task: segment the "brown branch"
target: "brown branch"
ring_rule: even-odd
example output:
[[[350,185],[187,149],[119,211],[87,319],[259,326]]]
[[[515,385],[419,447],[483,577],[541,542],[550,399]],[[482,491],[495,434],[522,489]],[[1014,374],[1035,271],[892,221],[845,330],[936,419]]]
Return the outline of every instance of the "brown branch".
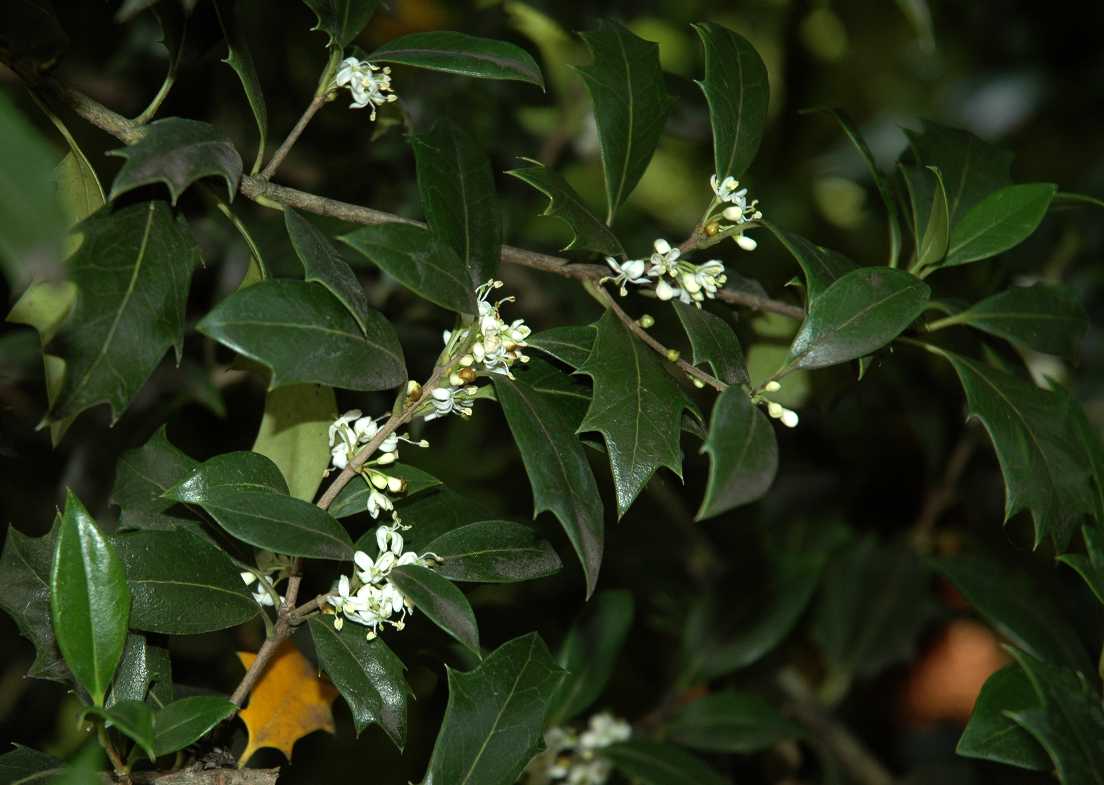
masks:
[[[265,769],[246,769],[219,768],[215,769],[189,769],[173,772],[138,772],[130,774],[130,781],[136,785],[275,785],[280,772],[279,768]],[[103,773],[99,781],[105,785],[117,785],[117,781],[109,773]]]
[[[320,90],[314,97],[286,138],[273,154],[271,158],[258,177],[263,180],[268,180],[274,175],[315,114],[327,103],[327,91]]]

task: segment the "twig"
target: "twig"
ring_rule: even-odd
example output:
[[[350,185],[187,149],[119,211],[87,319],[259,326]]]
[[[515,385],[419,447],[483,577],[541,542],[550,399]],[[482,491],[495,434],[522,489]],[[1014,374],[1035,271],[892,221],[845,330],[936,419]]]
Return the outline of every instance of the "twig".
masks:
[[[271,158],[259,175],[259,179],[266,180],[270,179],[278,169],[315,114],[327,103],[327,93],[323,91],[316,94],[289,134],[273,154]]]
[[[912,540],[917,547],[923,551],[930,550],[932,532],[939,519],[953,503],[956,493],[956,488],[978,445],[976,431],[967,430],[958,441],[949,457],[942,477],[938,485],[931,488],[926,495],[920,512],[910,530]]]
[[[200,769],[196,768],[172,772],[138,772],[130,774],[133,785],[275,785],[280,772],[279,768],[265,769],[236,769],[230,768]],[[98,781],[104,785],[119,785],[110,773],[102,773]]]

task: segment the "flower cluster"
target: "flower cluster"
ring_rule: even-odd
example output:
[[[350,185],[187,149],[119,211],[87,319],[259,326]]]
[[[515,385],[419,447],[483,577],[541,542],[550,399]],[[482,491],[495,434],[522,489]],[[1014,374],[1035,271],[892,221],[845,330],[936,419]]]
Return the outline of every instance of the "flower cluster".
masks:
[[[402,493],[406,487],[406,482],[400,478],[388,475],[375,467],[384,466],[394,463],[398,458],[398,448],[400,440],[421,447],[429,447],[426,440],[415,442],[406,435],[391,433],[379,445],[377,458],[364,463],[359,470],[368,482],[371,489],[366,507],[374,519],[378,517],[380,510],[393,510],[393,501],[383,492]],[[362,416],[362,411],[353,409],[340,416],[329,426],[328,435],[332,465],[339,470],[344,470],[359,450],[376,437],[379,431],[378,418]]]
[[[702,264],[695,264],[682,258],[680,249],[673,248],[665,239],[655,239],[653,246],[654,251],[649,259],[629,260],[619,264],[613,257],[606,257],[607,263],[616,274],[601,281],[611,280],[618,285],[621,296],[627,295],[627,284],[649,285],[654,282],[656,296],[663,301],[677,299],[686,304],[695,304],[698,308],[706,298],[712,299],[727,280],[724,265],[718,260],[710,260]]]
[[[252,587],[256,584],[252,594],[253,599],[259,604],[266,607],[274,607],[276,603],[273,596],[275,592],[274,587],[290,574],[291,558],[262,549],[257,555],[257,571],[241,571],[240,576],[247,587]],[[279,601],[283,603],[284,597],[279,594]]]
[[[607,780],[612,768],[608,760],[600,756],[600,750],[613,744],[628,740],[631,735],[631,728],[627,722],[616,718],[612,714],[604,712],[592,716],[585,731],[578,733],[570,728],[554,727],[547,730],[544,737],[546,749],[531,762],[528,768],[528,785],[603,785]]]
[[[371,640],[378,636],[381,626],[389,624],[399,630],[404,628],[406,615],[413,612],[413,605],[388,578],[394,567],[409,565],[432,567],[436,557],[433,553],[421,554],[404,550],[404,540],[401,532],[407,530],[395,515],[392,525],[377,527],[376,534],[379,555],[374,559],[362,550],[354,554],[355,569],[351,578],[342,574],[327,601],[335,613],[334,627],[341,630],[346,619],[368,627],[367,639]]]
[[[731,222],[728,226],[722,224],[717,226],[714,233],[727,231],[744,224],[762,219],[763,215],[758,208],[758,200],[747,201],[747,188],[740,188],[737,180],[729,175],[721,181],[715,173],[711,178],[710,182],[715,195],[715,205],[725,205],[720,214],[724,220]],[[740,231],[735,238],[738,245],[746,251],[756,250],[757,242]]]
[[[371,107],[370,120],[376,120],[376,107],[398,100],[391,87],[390,67],[381,67],[352,57],[344,60],[338,70],[334,82],[336,87],[348,87],[353,97],[353,103],[349,106],[356,109]]]
[[[777,381],[772,380],[763,385],[762,392],[755,396],[755,402],[766,404],[767,412],[770,417],[779,420],[785,427],[792,428],[798,426],[799,416],[795,411],[789,409],[774,401],[768,399],[761,393],[771,393],[778,392],[781,388],[781,384]]]

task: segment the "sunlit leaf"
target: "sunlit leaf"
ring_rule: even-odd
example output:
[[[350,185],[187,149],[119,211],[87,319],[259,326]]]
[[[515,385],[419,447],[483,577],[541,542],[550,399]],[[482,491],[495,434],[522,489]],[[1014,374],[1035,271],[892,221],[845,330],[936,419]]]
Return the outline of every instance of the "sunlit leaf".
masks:
[[[435,572],[453,581],[504,583],[531,580],[554,574],[562,568],[562,563],[552,546],[538,534],[534,527],[504,520],[489,520],[469,524],[442,534],[426,545],[424,549],[436,556]]]
[[[479,78],[523,81],[543,88],[544,84],[540,69],[529,53],[517,46],[507,42],[448,31],[434,31],[407,34],[394,39],[373,51],[367,58],[374,63],[391,63]]]

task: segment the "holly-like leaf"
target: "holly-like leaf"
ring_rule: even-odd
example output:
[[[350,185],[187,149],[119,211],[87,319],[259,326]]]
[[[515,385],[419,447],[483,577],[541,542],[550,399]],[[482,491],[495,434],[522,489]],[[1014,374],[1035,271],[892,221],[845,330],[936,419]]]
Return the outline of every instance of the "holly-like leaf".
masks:
[[[578,372],[591,376],[594,381],[594,397],[579,432],[595,431],[602,432],[610,459],[619,515],[623,515],[658,468],[665,465],[681,478],[681,452],[679,442],[681,414],[689,405],[688,399],[655,353],[634,337],[612,311],[607,311],[597,324],[597,333],[592,351]]]
[[[588,604],[581,617],[572,626],[557,652],[556,661],[567,674],[552,698],[547,722],[551,725],[558,725],[570,721],[591,706],[601,696],[614,670],[632,624],[634,613],[634,602],[632,594],[625,590],[608,590],[597,593]]]
[[[347,624],[339,632],[328,619],[315,616],[310,619],[309,625],[321,668],[334,684],[349,706],[358,735],[371,724],[379,724],[400,751],[404,748],[407,728],[407,704],[412,692],[404,677],[405,666],[381,638],[367,640],[362,628]]]
[[[102,706],[110,683],[125,646],[131,602],[123,564],[111,544],[98,529],[94,520],[74,494],[69,490],[61,522],[57,530],[50,579],[50,605],[54,631],[59,649],[76,680],[87,692],[96,706]]]
[[[930,296],[930,288],[914,276],[904,271],[884,268],[860,268],[839,278],[811,303],[806,318],[794,339],[783,372],[824,367],[863,357],[889,343],[908,327],[924,310]]]
[[[359,36],[373,16],[379,4],[379,0],[304,0],[305,4],[314,12],[318,22],[312,30],[322,31],[328,35],[328,47],[342,51]]]
[[[129,624],[133,629],[176,635],[204,633],[239,625],[255,617],[260,609],[241,579],[239,570],[223,551],[185,530],[165,531],[141,531],[115,536],[114,543],[124,564],[133,602]]]
[[[1090,683],[1084,675],[1062,666],[1044,662],[1024,652],[1012,650],[1013,655],[1026,674],[1039,701],[1037,705],[1008,712],[1012,719],[1029,732],[1047,752],[1063,785],[1098,785],[1104,776],[1104,748],[1097,742],[1104,734],[1104,713],[1095,682]]]
[[[437,573],[453,581],[504,583],[532,580],[554,574],[562,568],[562,563],[552,546],[537,533],[533,527],[505,520],[490,520],[473,523],[444,533],[425,546],[425,550],[435,555],[439,561],[434,567]]]
[[[270,389],[297,383],[314,383],[345,389],[372,391],[397,387],[406,380],[402,350],[393,327],[381,314],[369,310],[364,315],[364,332],[346,308],[321,285],[290,280],[265,280],[238,291],[222,302],[197,324],[197,330],[245,356],[262,363],[273,370]]]
[[[338,519],[365,512],[369,496],[374,489],[365,477],[358,475],[351,480],[340,492],[328,509],[329,514]],[[442,485],[440,480],[417,468],[403,464],[392,464],[386,467],[386,473],[390,476],[397,477],[406,482],[406,488],[402,496],[403,500],[411,498],[418,494]]]
[[[552,659],[543,641],[534,632],[506,643],[493,652],[474,670],[463,674],[448,668],[449,698],[442,726],[435,743],[423,785],[450,785],[463,782],[484,785],[513,785],[540,746],[549,702],[563,675]]]
[[[129,701],[146,701],[159,708],[172,701],[173,688],[171,670],[171,663],[168,650],[148,643],[144,635],[129,632],[122,658],[117,669],[106,705],[109,708],[118,703]]]
[[[1026,674],[1020,666],[1012,664],[1005,667],[990,676],[983,686],[974,705],[970,719],[957,744],[956,752],[960,755],[1042,772],[1050,768],[1049,759],[1045,751],[1031,735],[1008,716],[1008,712],[1017,712],[1037,706],[1039,701]]]
[[[628,778],[643,785],[728,785],[729,781],[698,757],[675,745],[656,741],[638,739],[612,745],[601,750],[601,755],[612,762],[614,767]]]
[[[158,364],[170,346],[174,346],[178,360],[182,351],[185,308],[191,273],[200,260],[199,251],[182,218],[174,220],[170,209],[162,202],[146,202],[111,212],[99,211],[75,229],[83,238],[81,247],[67,260],[78,294],[69,317],[51,345],[51,351],[66,361],[65,377],[48,417],[56,422],[100,403],[109,403],[115,421]]]
[[[708,362],[717,377],[730,385],[746,384],[749,380],[744,363],[743,351],[733,329],[721,318],[705,310],[675,301],[674,306],[679,319],[691,342],[693,364],[698,365]]]
[[[815,300],[833,283],[839,278],[858,268],[854,262],[835,251],[819,246],[800,236],[783,230],[768,221],[761,221],[763,225],[771,231],[798,263],[805,275],[807,297],[809,301]]]
[[[223,697],[210,695],[200,695],[180,699],[167,705],[156,714],[154,720],[154,751],[158,757],[172,753],[190,746],[207,734],[219,723],[235,714],[237,706]],[[269,678],[276,665],[275,657],[274,662],[261,678],[251,695],[250,708],[255,702],[262,683]],[[241,760],[243,764],[247,759],[243,752]],[[240,714],[245,722],[245,710]],[[293,705],[288,705],[287,710],[293,710]]]
[[[22,785],[26,783],[47,782],[53,781],[64,770],[65,764],[61,759],[15,743],[14,748],[0,756],[0,783],[7,785]]]
[[[64,682],[69,678],[69,672],[58,648],[53,629],[49,605],[50,577],[57,527],[57,521],[48,534],[37,538],[28,537],[12,526],[8,527],[3,551],[0,555],[0,607],[15,621],[21,635],[35,646],[35,658],[28,672],[28,676]]]
[[[292,496],[310,502],[315,496],[331,457],[328,447],[328,428],[337,416],[335,395],[332,388],[320,385],[292,385],[267,392],[263,418],[252,451],[269,459],[278,467]]]
[[[1012,563],[978,553],[956,555],[935,560],[934,565],[963,595],[969,602],[1001,635],[1026,652],[1048,662],[1073,668],[1087,674],[1094,672],[1074,625],[1058,597],[1052,597],[1045,586]]]
[[[714,405],[708,434],[701,451],[711,456],[708,482],[697,520],[713,517],[738,506],[752,502],[764,495],[772,484],[778,468],[778,449],[773,429],[766,417],[752,402],[744,389],[734,384],[719,395]]]
[[[908,193],[911,206],[911,221],[915,244],[915,255],[911,269],[918,270],[927,267],[938,267],[947,253],[950,236],[950,214],[947,195],[941,171],[936,167],[912,166],[901,164],[899,168]]]
[[[254,453],[231,453],[212,459],[197,467],[189,477],[165,493],[167,499],[198,505],[207,511],[222,528],[238,539],[257,547],[288,555],[337,560],[351,560],[354,546],[345,528],[326,512],[307,502],[289,496],[278,468],[267,459]]]
[[[286,227],[292,246],[304,268],[305,280],[321,284],[342,303],[364,331],[369,331],[364,317],[369,309],[367,295],[353,271],[340,255],[328,237],[308,220],[291,208],[285,208],[284,213]]]
[[[696,749],[714,752],[748,754],[767,748],[781,741],[804,737],[803,728],[782,714],[778,708],[758,694],[724,690],[694,701],[679,709],[666,724],[665,729],[671,740]]]
[[[579,368],[586,360],[592,350],[596,331],[593,325],[581,325],[552,328],[532,335],[527,340],[529,346],[547,354],[575,369]]]
[[[1064,548],[1082,515],[1091,515],[1095,509],[1089,471],[1079,448],[1079,441],[1072,426],[1074,409],[1070,401],[1005,372],[960,355],[934,348],[953,365],[965,392],[970,418],[981,421],[992,440],[1005,481],[1005,521],[1023,509],[1030,510],[1035,526],[1036,544],[1047,536],[1053,536],[1060,549]]]
[[[533,491],[535,515],[544,510],[552,512],[560,522],[582,564],[587,597],[593,593],[602,559],[604,539],[603,508],[596,481],[582,446],[573,430],[574,421],[567,404],[554,397],[538,393],[523,382],[510,380],[498,374],[494,380],[496,394],[521,455]]]
[[[988,258],[1018,245],[1034,232],[1045,216],[1057,189],[1055,184],[1035,183],[1008,186],[990,194],[964,214],[952,230],[946,257],[940,266],[947,267],[960,265]]]
[[[418,189],[428,224],[434,233],[455,251],[471,282],[470,290],[495,277],[499,266],[502,235],[502,221],[497,201],[491,164],[481,144],[470,134],[449,119],[438,121],[428,132],[413,136],[412,142],[416,163]]]
[[[424,567],[413,565],[395,567],[389,575],[389,581],[436,625],[467,648],[478,657],[479,653],[479,635],[474,613],[465,595],[447,579]]]
[[[106,726],[117,730],[135,742],[138,747],[153,761],[156,757],[154,750],[154,710],[141,700],[130,700],[117,703],[106,709],[91,707],[82,712],[82,719],[89,714],[97,715],[103,719]]]
[[[664,85],[664,76],[660,66],[658,45],[638,37],[617,22],[602,19],[596,30],[579,33],[593,56],[593,64],[578,68],[592,99],[600,144],[608,207],[607,224],[611,224],[615,213],[639,181],[652,157],[661,136],[672,101]]]
[[[1086,554],[1074,553],[1061,554],[1057,557],[1058,561],[1074,569],[1082,578],[1099,601],[1104,605],[1104,533],[1094,526],[1086,526],[1081,528],[1086,550]]]
[[[530,166],[510,170],[505,173],[521,180],[539,191],[548,198],[548,204],[542,214],[559,219],[571,230],[572,238],[561,250],[584,250],[615,257],[625,256],[624,248],[616,236],[598,217],[593,214],[576,191],[561,175],[533,159],[523,158]]]
[[[192,473],[199,463],[178,449],[167,438],[167,426],[163,425],[143,446],[123,452],[116,466],[116,474],[111,496],[112,502],[123,509],[147,512],[162,512],[170,508],[175,502],[163,496],[164,492]]]
[[[339,238],[417,295],[441,307],[461,313],[474,314],[476,309],[473,283],[463,261],[454,250],[435,234],[419,226],[395,223],[365,226]]]
[[[752,45],[746,38],[719,24],[707,22],[692,25],[702,42],[705,54],[705,78],[697,83],[707,98],[712,129],[716,177],[721,180],[728,176],[740,178],[754,159],[759,148],[766,122],[769,99],[769,87],[766,67]]]
[[[254,174],[260,170],[264,157],[268,131],[267,106],[260,80],[252,54],[237,18],[235,6],[222,0],[216,0],[214,5],[227,45],[227,56],[221,60],[232,68],[239,78],[246,98],[257,125],[259,135],[257,153],[252,170]]]
[[[290,762],[295,741],[316,730],[336,733],[331,707],[339,692],[318,675],[317,668],[303,656],[289,639],[280,644],[250,695],[249,704],[238,714],[248,730],[248,743],[239,758],[239,766],[244,766],[258,749],[268,747],[280,750]],[[238,652],[238,657],[245,668],[250,667],[256,658],[256,653]]]
[[[156,121],[147,125],[140,140],[134,144],[108,153],[126,159],[114,180],[109,199],[113,201],[126,192],[145,185],[162,182],[168,187],[173,204],[192,183],[209,176],[221,177],[225,181],[231,202],[237,191],[243,168],[241,157],[228,138],[209,124],[193,120],[173,117]]]
[[[544,89],[544,83],[540,68],[528,52],[511,43],[449,31],[432,31],[407,34],[394,39],[373,51],[367,58],[374,63],[385,62],[479,78],[523,81]]]

